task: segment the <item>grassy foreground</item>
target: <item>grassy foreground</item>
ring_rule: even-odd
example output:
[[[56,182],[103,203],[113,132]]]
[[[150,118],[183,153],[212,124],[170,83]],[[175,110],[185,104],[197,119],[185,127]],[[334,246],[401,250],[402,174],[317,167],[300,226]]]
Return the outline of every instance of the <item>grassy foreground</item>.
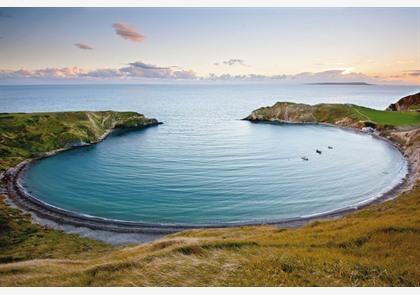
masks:
[[[392,201],[370,207],[334,221],[318,221],[299,229],[282,229],[270,226],[246,227],[223,229],[192,230],[171,235],[152,243],[138,246],[114,247],[30,223],[30,217],[0,202],[0,286],[215,286],[420,286],[420,188],[418,184],[413,190]],[[61,114],[52,114],[43,120],[41,125],[24,126],[18,127],[23,115],[8,114],[9,119],[0,119],[0,143],[7,154],[1,154],[2,167],[7,167],[34,153],[47,151],[51,146],[48,139],[43,148],[32,148],[46,135],[58,142],[62,131],[54,126],[59,123],[69,127],[69,133],[88,134],[80,131],[97,125],[84,116],[82,128],[72,116],[68,123]],[[100,136],[101,128],[89,141]],[[390,118],[394,124],[402,121],[395,118]],[[2,134],[7,128],[6,139]],[[39,137],[30,134],[44,134]],[[105,122],[98,118],[95,122]],[[20,143],[22,137],[25,141]]]
[[[249,227],[215,230],[195,230],[172,235],[158,241],[144,245],[121,248],[111,250],[97,245],[88,249],[90,253],[83,253],[83,240],[72,237],[65,239],[57,247],[75,248],[74,252],[53,252],[48,259],[39,252],[39,259],[28,260],[14,263],[0,264],[0,285],[5,286],[211,286],[406,286],[420,286],[420,254],[418,248],[420,244],[420,190],[418,186],[414,191],[389,202],[352,214],[335,221],[315,222],[300,229],[281,229],[273,227]],[[44,235],[37,245],[33,245],[31,249],[38,249],[53,239],[55,235]]]

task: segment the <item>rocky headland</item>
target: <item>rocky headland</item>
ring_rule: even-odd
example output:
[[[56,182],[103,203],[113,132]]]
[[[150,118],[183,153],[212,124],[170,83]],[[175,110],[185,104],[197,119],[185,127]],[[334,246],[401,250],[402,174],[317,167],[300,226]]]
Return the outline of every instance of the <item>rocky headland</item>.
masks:
[[[288,102],[277,102],[273,106],[263,107],[254,111],[244,119],[253,122],[274,122],[290,124],[324,124],[347,128],[358,131],[367,132],[385,139],[396,145],[409,161],[410,167],[411,185],[420,178],[420,113],[414,110],[408,111],[382,111],[350,104],[323,104],[311,105]],[[420,93],[404,98],[394,105],[405,105],[397,108],[406,110],[411,109],[417,104]]]
[[[420,112],[420,92],[415,94],[406,96],[402,98],[395,103],[391,104],[390,105],[387,109],[389,111],[415,111]]]

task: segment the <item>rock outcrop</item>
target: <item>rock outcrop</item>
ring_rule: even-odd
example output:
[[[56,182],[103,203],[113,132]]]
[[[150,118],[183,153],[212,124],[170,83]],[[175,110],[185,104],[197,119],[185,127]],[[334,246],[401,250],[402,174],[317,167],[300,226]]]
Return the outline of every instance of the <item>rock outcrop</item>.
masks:
[[[389,107],[385,110],[392,111],[415,111],[420,112],[420,92],[418,93],[401,98],[398,102],[389,105]]]
[[[420,128],[404,131],[398,131],[390,132],[388,138],[400,146],[406,156],[411,164],[412,172],[416,180],[420,179]]]
[[[270,107],[262,107],[252,112],[245,120],[254,121],[275,121],[291,123],[325,123],[349,127],[360,128],[367,126],[364,120],[353,109],[352,105],[344,104],[320,104],[314,105],[300,104],[288,102],[278,102]]]

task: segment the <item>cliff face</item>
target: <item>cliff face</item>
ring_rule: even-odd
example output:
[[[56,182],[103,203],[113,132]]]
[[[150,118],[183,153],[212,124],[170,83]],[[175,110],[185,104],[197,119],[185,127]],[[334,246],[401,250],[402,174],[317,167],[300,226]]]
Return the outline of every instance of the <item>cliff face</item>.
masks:
[[[420,112],[420,92],[418,93],[401,98],[398,102],[392,104],[386,109],[389,111],[415,111]]]
[[[146,118],[144,115],[133,112],[114,112],[110,111],[94,112],[85,112],[38,113],[26,114],[22,113],[14,114],[0,114],[0,173],[9,167],[14,166],[24,159],[37,156],[43,153],[62,148],[67,148],[73,146],[78,146],[95,142],[102,139],[105,134],[110,130],[116,128],[140,128],[158,124],[158,120]]]
[[[404,131],[398,131],[390,132],[389,137],[392,141],[398,144],[402,149],[409,160],[412,166],[412,172],[415,176],[413,177],[418,181],[420,178],[420,128]]]

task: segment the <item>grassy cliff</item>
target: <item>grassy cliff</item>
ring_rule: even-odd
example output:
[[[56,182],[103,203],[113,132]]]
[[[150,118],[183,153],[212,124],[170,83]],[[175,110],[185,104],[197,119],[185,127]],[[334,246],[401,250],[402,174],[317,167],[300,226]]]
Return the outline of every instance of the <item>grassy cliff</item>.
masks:
[[[115,128],[135,128],[157,123],[156,119],[149,119],[142,115],[134,112],[114,112],[110,111],[92,112],[82,112],[40,113],[31,113],[33,114],[19,113],[12,114],[4,113],[0,113],[0,174],[9,167],[14,166],[25,159],[38,156],[42,154],[56,149],[92,143],[100,139],[104,135],[106,131]]]
[[[382,111],[359,106],[350,104],[320,104],[314,105],[300,104],[288,102],[278,102],[270,107],[262,107],[252,112],[246,119],[253,121],[284,121],[302,123],[326,123],[343,126],[358,128],[366,126],[371,126],[383,129],[391,129],[397,127],[411,127],[420,125],[420,112],[402,112]]]
[[[287,229],[270,226],[244,227],[220,229],[192,230],[178,233],[144,245],[121,247],[113,247],[94,241],[32,224],[29,217],[0,202],[0,286],[215,286],[420,286],[420,207],[420,188],[418,184],[413,190],[392,201],[370,207],[337,220],[317,221],[298,229]],[[22,121],[10,119],[7,124],[8,140],[20,142],[20,137],[31,138],[30,133],[52,136],[50,131],[32,129],[30,126],[14,127]],[[49,149],[50,145],[45,142],[45,149],[33,149],[39,139],[35,139],[27,146],[16,143],[7,145],[13,147],[9,156],[20,159]],[[407,138],[406,133],[399,133],[402,145],[414,146],[414,154],[419,148],[413,144],[420,138],[419,131]],[[332,111],[321,116],[333,123],[336,117],[344,118],[341,114]],[[44,125],[48,126],[49,118],[54,118],[52,122],[63,121],[59,113],[45,119]],[[17,160],[6,160],[4,166],[13,164]],[[61,145],[73,142],[79,138],[73,137]],[[342,112],[348,112],[348,106],[342,106]],[[53,137],[60,141],[58,130]],[[91,120],[83,117],[82,122],[86,123]],[[2,120],[1,129],[6,125]],[[71,124],[79,125],[77,120]],[[51,148],[61,147],[55,144]],[[82,131],[79,135],[86,136]]]

